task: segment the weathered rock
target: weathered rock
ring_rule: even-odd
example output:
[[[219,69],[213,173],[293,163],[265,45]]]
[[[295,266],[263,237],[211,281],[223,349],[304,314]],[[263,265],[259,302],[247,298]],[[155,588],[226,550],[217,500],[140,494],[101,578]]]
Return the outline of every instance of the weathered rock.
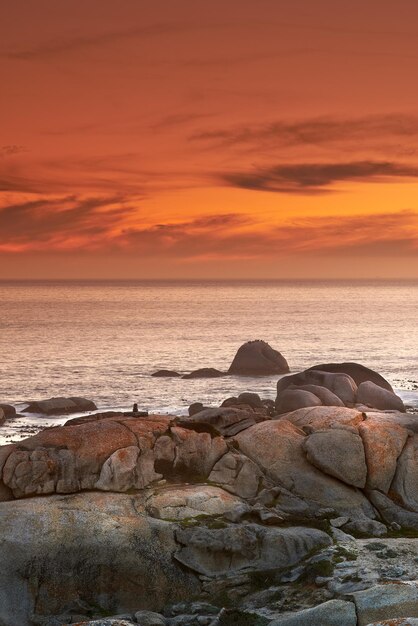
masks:
[[[81,594],[84,601],[101,612],[111,614],[135,611],[139,608],[159,611],[167,604],[189,598],[201,589],[193,575],[178,567],[172,557],[178,547],[174,537],[175,525],[146,516],[141,495],[109,494],[96,492],[0,503],[0,529],[2,566],[0,570],[0,623],[15,626],[30,624],[30,615],[57,615],[63,613],[66,606]]]
[[[408,618],[398,618],[386,620],[375,622],[372,623],[367,626],[418,626],[418,618],[413,618],[406,617]]]
[[[366,419],[364,415],[357,410],[343,407],[313,407],[298,410],[286,415],[283,419],[292,423],[301,429],[312,431],[319,430],[323,430],[332,427],[339,426],[356,427]]]
[[[161,369],[151,374],[152,377],[179,377],[182,375],[177,372],[173,370]]]
[[[405,583],[400,582],[393,584],[377,585],[366,590],[357,592],[352,594],[356,607],[359,626],[365,626],[378,620],[391,618],[392,619],[407,616],[418,617],[418,585],[416,581]]]
[[[188,374],[182,376],[183,379],[209,378],[216,378],[224,376],[225,374],[219,370],[212,368],[200,368]]]
[[[277,393],[276,406],[280,403],[280,399],[282,392],[291,385],[299,387],[309,384],[324,387],[335,394],[347,406],[354,405],[356,401],[357,386],[352,378],[346,374],[340,373],[330,373],[317,370],[306,370],[297,374],[287,376],[279,380],[277,384]]]
[[[367,487],[370,489],[377,489],[386,493],[388,492],[396,471],[397,461],[405,445],[408,435],[408,431],[397,424],[386,421],[381,421],[379,413],[375,416],[368,414],[367,419],[359,424],[358,429],[360,435],[363,441],[366,458],[367,468]]]
[[[276,409],[279,414],[295,411],[301,408],[318,406],[322,406],[322,401],[314,394],[306,390],[301,390],[292,386],[292,388],[285,389],[276,400]]]
[[[210,434],[206,432],[197,432],[188,429],[177,427],[172,427],[171,431],[176,448],[176,454],[173,466],[174,472],[183,476],[198,478],[207,478],[216,462],[226,453],[228,449],[226,444],[222,437],[216,437],[212,438]]]
[[[59,397],[41,401],[32,402],[25,408],[23,412],[38,413],[45,415],[62,415],[84,411],[89,411],[98,409],[95,403],[84,398],[74,397],[68,398]]]
[[[283,419],[262,422],[240,433],[234,438],[238,445],[240,451],[254,461],[275,485],[281,486],[310,505],[316,511],[324,508],[329,508],[342,515],[348,514],[352,516],[354,511],[357,516],[375,517],[372,508],[362,493],[334,478],[326,475],[311,465],[306,459],[303,446],[306,437],[305,433],[288,421]],[[324,407],[325,411],[329,411],[329,407]],[[344,411],[340,407],[337,411]]]
[[[299,527],[289,528],[268,528],[255,524],[239,525],[234,525],[219,529],[212,529],[203,526],[178,530],[175,536],[182,547],[175,556],[178,561],[200,574],[208,576],[244,571],[273,571],[292,566],[304,559],[313,550],[323,548],[332,542],[327,534],[315,529]]]
[[[393,391],[392,387],[386,379],[378,373],[373,370],[355,362],[346,362],[342,363],[329,363],[316,365],[308,369],[313,370],[318,370],[333,373],[341,373],[348,374],[355,382],[358,385],[366,381],[370,381],[389,391]]]
[[[397,524],[401,527],[407,529],[418,530],[418,513],[416,513],[406,510],[395,503],[385,495],[375,490],[368,492],[368,497],[371,502],[379,512],[383,520],[390,525]]]
[[[15,407],[9,404],[0,404],[0,424],[1,422],[1,412],[3,412],[3,415],[4,419],[11,419],[15,417],[16,415],[16,411]]]
[[[394,495],[397,501],[403,504],[404,507],[412,511],[418,512],[418,435],[417,434],[409,438],[398,460],[396,472],[390,490],[390,495]]]
[[[209,477],[210,481],[218,484],[225,489],[243,498],[252,498],[257,495],[263,474],[257,465],[247,457],[234,451],[226,454],[216,463]]]
[[[246,410],[230,407],[232,408],[208,408],[203,410],[188,417],[187,416],[177,418],[176,423],[185,428],[190,428],[197,431],[204,432],[209,432],[213,434],[220,434],[224,436],[232,436],[256,423],[255,414],[251,411]]]
[[[364,488],[367,476],[367,468],[362,440],[359,435],[340,428],[335,428],[322,431],[317,431],[308,436],[304,442],[304,448],[307,454],[307,458],[311,463],[324,472],[341,480],[346,483],[355,487]]]
[[[344,532],[348,532],[365,537],[369,536],[374,537],[381,537],[387,535],[388,530],[386,526],[382,523],[376,520],[364,518],[362,519],[354,519],[349,522],[345,524],[343,528]]]
[[[341,600],[331,600],[320,605],[291,614],[287,614],[272,621],[269,626],[357,626],[357,618],[354,603]]]
[[[162,489],[147,497],[146,504],[146,509],[149,515],[158,519],[177,520],[183,520],[197,517],[208,516],[218,516],[233,511],[242,504],[241,500],[220,488],[214,486],[204,485],[197,486],[183,486],[179,488],[174,487]]]
[[[230,374],[241,375],[264,375],[283,374],[289,372],[289,367],[287,361],[279,352],[275,350],[267,343],[260,340],[250,341],[242,345],[238,350],[234,358],[228,371]]]
[[[370,381],[367,381],[360,384],[357,391],[357,402],[380,410],[396,410],[402,412],[406,411],[402,399],[394,393],[383,388]]]
[[[6,421],[6,417],[3,409],[1,407],[0,410],[0,425],[1,425]]]

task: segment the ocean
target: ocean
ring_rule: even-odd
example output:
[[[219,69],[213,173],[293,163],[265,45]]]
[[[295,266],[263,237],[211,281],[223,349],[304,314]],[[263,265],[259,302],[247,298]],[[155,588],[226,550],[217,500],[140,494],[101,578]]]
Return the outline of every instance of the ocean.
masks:
[[[0,402],[13,403],[20,411],[28,401],[56,396],[83,396],[95,401],[100,409],[123,408],[129,410],[136,401],[140,408],[152,412],[182,414],[193,401],[215,406],[227,397],[245,391],[254,391],[266,398],[274,398],[277,376],[256,378],[227,376],[215,379],[152,378],[151,373],[162,367],[184,373],[203,367],[228,368],[239,346],[250,339],[263,339],[285,356],[292,372],[323,362],[356,361],[376,370],[388,379],[407,404],[418,408],[418,281],[104,281],[20,282],[2,281],[0,285]],[[31,433],[40,426],[65,422],[67,417],[54,420],[32,417],[18,420],[0,428],[0,443],[16,439],[16,428],[26,425]]]

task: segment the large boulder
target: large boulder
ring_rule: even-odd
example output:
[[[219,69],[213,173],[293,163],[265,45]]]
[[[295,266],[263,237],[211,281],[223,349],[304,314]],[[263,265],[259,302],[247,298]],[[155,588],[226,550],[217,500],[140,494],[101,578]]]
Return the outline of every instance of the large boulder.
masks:
[[[304,442],[304,448],[306,452],[308,460],[319,469],[325,473],[355,487],[364,488],[366,483],[367,473],[367,469],[363,444],[361,437],[358,434],[342,428],[334,428],[323,431],[318,431],[314,432],[307,437]]]
[[[398,460],[397,465],[396,472],[390,488],[390,494],[407,509],[418,513],[418,435],[417,434],[409,438]]]
[[[299,387],[307,385],[314,385],[326,388],[334,394],[347,406],[353,406],[356,401],[357,386],[353,379],[348,375],[343,373],[330,373],[317,370],[305,370],[305,371],[292,375],[287,376],[279,380],[277,384],[277,390],[276,407],[280,405],[282,393],[290,387],[294,388],[294,386]]]
[[[147,516],[142,495],[91,493],[56,496],[0,503],[1,566],[0,571],[0,623],[9,626],[21,626],[31,623],[32,615],[42,616],[60,614],[65,606],[79,598],[92,607],[96,614],[114,614],[142,609],[160,610],[167,604],[189,598],[199,591],[200,586],[193,574],[178,566],[172,557],[179,547],[175,539],[175,525]]]
[[[76,397],[64,398],[63,396],[46,400],[32,402],[22,411],[28,413],[38,413],[44,415],[62,415],[80,412],[97,410],[97,407],[93,401],[84,398]]]
[[[276,351],[267,343],[261,340],[250,341],[242,345],[238,350],[228,370],[229,374],[252,376],[282,374],[289,372],[289,367],[287,362],[280,352]]]
[[[370,381],[383,388],[393,392],[393,390],[390,384],[385,378],[375,371],[360,364],[353,362],[344,362],[342,363],[330,363],[315,365],[308,369],[313,370],[318,370],[333,373],[341,373],[348,374],[355,382],[358,385],[366,381]]]
[[[381,410],[394,410],[404,412],[405,408],[402,399],[394,393],[383,388],[370,381],[367,381],[360,384],[357,391],[357,403],[361,404]]]

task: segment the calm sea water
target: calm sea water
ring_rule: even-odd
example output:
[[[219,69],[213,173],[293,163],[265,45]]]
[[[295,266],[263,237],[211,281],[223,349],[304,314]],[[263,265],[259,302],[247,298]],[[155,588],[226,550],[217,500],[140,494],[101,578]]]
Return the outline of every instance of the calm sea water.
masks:
[[[276,378],[252,378],[230,377],[208,380],[155,379],[149,375],[158,368],[172,368],[182,373],[205,366],[227,369],[238,347],[248,339],[265,339],[286,357],[293,372],[321,362],[350,360],[360,362],[381,372],[410,404],[418,406],[418,282],[208,282],[0,282],[0,402],[10,402],[20,407],[22,402],[54,396],[83,396],[93,399],[100,408],[130,407],[135,400],[143,408],[152,411],[182,411],[193,401],[216,404],[226,397],[245,390],[255,391],[266,397],[274,398]]]

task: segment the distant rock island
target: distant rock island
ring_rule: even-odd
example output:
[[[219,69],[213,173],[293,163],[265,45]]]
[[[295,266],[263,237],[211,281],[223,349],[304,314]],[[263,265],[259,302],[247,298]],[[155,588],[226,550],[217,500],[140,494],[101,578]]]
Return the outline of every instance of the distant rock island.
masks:
[[[250,391],[228,398],[218,407],[206,407],[197,400],[189,409],[189,416],[152,415],[141,417],[117,411],[81,416],[15,444],[0,447],[0,625],[9,626],[73,624],[167,626],[362,626],[370,624],[414,624],[418,614],[418,415],[410,413],[382,375],[356,363],[323,364],[278,379],[276,401],[264,399]],[[233,375],[289,370],[285,359],[263,341],[245,343],[238,351],[229,371]],[[56,411],[57,401],[30,403],[31,410]],[[14,417],[2,407],[0,418]]]

